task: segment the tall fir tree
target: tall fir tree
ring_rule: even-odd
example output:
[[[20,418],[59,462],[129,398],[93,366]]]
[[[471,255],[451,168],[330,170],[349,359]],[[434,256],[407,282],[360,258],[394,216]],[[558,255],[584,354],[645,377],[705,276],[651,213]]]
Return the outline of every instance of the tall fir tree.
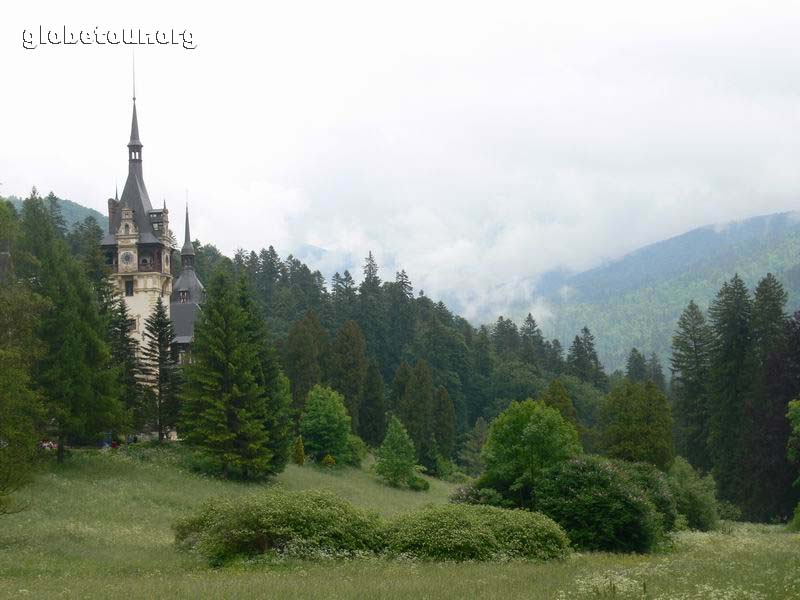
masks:
[[[685,458],[696,468],[704,472],[710,471],[712,463],[708,448],[710,411],[709,406],[709,396],[710,374],[713,345],[713,333],[702,312],[694,301],[691,301],[680,317],[672,343],[671,368],[673,375],[674,411],[676,426],[676,441],[678,453]]]
[[[424,360],[419,360],[415,366],[401,398],[397,414],[414,442],[418,457],[422,464],[428,468],[435,468],[435,452],[432,427],[431,413],[433,402],[434,391],[431,371]]]
[[[370,447],[377,447],[382,441],[386,433],[387,422],[384,395],[384,382],[376,362],[370,361],[365,376],[361,406],[359,417],[359,435]]]
[[[413,376],[413,369],[409,363],[403,361],[398,367],[394,375],[390,397],[390,401],[387,412],[397,415],[401,415],[401,409],[403,398],[410,381]]]
[[[274,475],[284,470],[291,452],[293,440],[292,400],[290,384],[280,365],[275,348],[271,342],[266,322],[253,297],[253,291],[247,278],[240,277],[238,283],[238,299],[247,321],[247,328],[250,343],[256,350],[258,365],[255,374],[256,382],[265,392],[264,425],[267,435],[266,446],[270,455],[269,463],[263,473],[267,475]]]
[[[450,460],[453,456],[455,440],[455,412],[453,403],[445,387],[441,386],[436,389],[434,396],[434,401],[432,409],[432,423],[433,437],[438,451],[443,459]]]
[[[354,433],[359,431],[360,407],[363,391],[364,381],[367,369],[366,344],[364,337],[357,323],[352,320],[348,320],[342,326],[337,335],[332,347],[331,356],[331,387],[342,394],[345,399],[345,404],[351,417],[351,423]]]
[[[714,337],[714,347],[711,366],[709,445],[713,461],[713,470],[721,499],[740,504],[744,487],[745,419],[747,406],[753,401],[757,367],[752,328],[752,300],[745,284],[737,274],[728,282],[724,283],[709,310],[709,314]]]
[[[261,366],[257,355],[260,348],[253,343],[250,316],[241,306],[236,281],[229,268],[217,267],[206,288],[205,302],[195,327],[191,363],[185,366],[186,375],[182,410],[181,431],[186,442],[203,453],[211,460],[222,475],[227,477],[258,478],[268,474],[272,455],[268,445],[268,436],[265,424],[267,418],[266,391],[259,381]]]
[[[667,393],[667,383],[661,363],[657,355],[653,351],[647,361],[648,380],[653,382],[662,393]]]
[[[789,401],[799,392],[800,374],[794,360],[791,346],[797,342],[792,339],[792,327],[785,310],[787,295],[781,283],[771,273],[759,282],[754,294],[752,326],[758,373],[752,400],[745,408],[745,437],[744,476],[746,484],[743,490],[741,505],[744,517],[751,520],[766,521],[788,518],[797,500],[797,490],[793,489],[793,477],[785,450],[790,432],[786,417]]]
[[[56,215],[57,204],[52,201],[49,207],[35,192],[23,204],[21,245],[25,256],[23,275],[33,282],[33,291],[48,300],[48,307],[42,317],[38,334],[44,345],[44,350],[34,370],[34,381],[42,393],[58,444],[58,461],[63,461],[67,443],[74,441],[92,441],[104,432],[124,427],[124,414],[118,398],[115,376],[105,338],[105,325],[99,314],[96,298],[82,267],[70,254]]]
[[[540,328],[530,312],[529,312],[520,328],[520,357],[522,361],[536,366],[540,368],[545,368],[545,343]]]
[[[327,349],[327,340],[315,312],[308,312],[304,318],[294,323],[290,329],[285,344],[285,357],[286,373],[291,383],[293,406],[296,417],[302,412],[309,391],[323,380],[323,368],[324,354]]]
[[[139,358],[139,344],[132,334],[132,320],[126,304],[121,296],[117,295],[113,297],[109,312],[108,327],[108,341],[112,360],[112,364],[116,366],[118,387],[122,403],[127,413],[129,422],[134,431],[143,431],[146,425],[146,407],[144,403],[144,391],[142,381],[142,370]]]
[[[630,352],[627,359],[625,376],[631,381],[637,383],[645,383],[649,378],[649,371],[647,362],[644,356],[635,346]]]
[[[159,441],[163,441],[171,429],[176,426],[180,409],[180,396],[181,374],[178,364],[178,354],[172,343],[175,337],[173,325],[167,313],[166,305],[159,296],[154,308],[146,320],[143,334],[142,361],[142,371],[147,382],[145,393],[146,411],[146,420],[158,433]]]

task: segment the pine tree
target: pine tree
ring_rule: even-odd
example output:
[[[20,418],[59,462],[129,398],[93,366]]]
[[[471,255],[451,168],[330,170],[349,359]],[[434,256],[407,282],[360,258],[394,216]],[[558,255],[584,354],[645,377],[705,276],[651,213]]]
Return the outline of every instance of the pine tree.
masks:
[[[626,371],[625,376],[631,381],[637,383],[645,383],[649,378],[649,372],[646,360],[642,353],[636,348],[632,348],[628,357],[626,365]]]
[[[679,319],[677,329],[672,341],[672,351],[671,366],[673,374],[673,387],[675,399],[676,439],[679,454],[684,457],[696,468],[706,472],[710,470],[712,465],[708,448],[709,426],[709,393],[710,367],[713,341],[712,332],[697,304],[691,301]]]
[[[743,465],[745,446],[745,409],[753,399],[757,368],[752,329],[752,301],[748,290],[741,278],[737,274],[728,282],[724,283],[709,311],[714,340],[711,369],[709,436],[709,447],[713,460],[713,471],[721,498],[736,503],[741,502],[744,483]]]
[[[105,326],[100,317],[95,296],[80,264],[72,258],[52,213],[35,193],[23,204],[22,223],[23,274],[34,283],[33,291],[48,301],[48,307],[42,315],[38,336],[42,340],[44,351],[34,370],[34,380],[43,393],[46,408],[58,441],[58,460],[63,462],[66,444],[73,440],[93,440],[101,433],[124,425],[123,412],[115,385],[116,380],[105,338]]]
[[[647,362],[647,366],[648,380],[653,382],[662,393],[666,393],[667,389],[666,379],[658,356],[653,352],[650,356]]]
[[[413,369],[413,373],[406,386],[398,407],[398,416],[406,428],[414,443],[418,457],[427,468],[433,468],[435,462],[431,413],[434,392],[431,372],[425,360],[419,360]]]
[[[166,306],[160,296],[153,310],[146,319],[143,336],[144,344],[142,351],[142,370],[147,381],[146,408],[147,420],[158,433],[161,442],[168,433],[177,423],[180,407],[180,371],[178,365],[178,356],[172,343],[175,337],[173,325],[166,311]]]
[[[246,479],[261,477],[268,472],[271,458],[266,427],[266,390],[258,383],[261,367],[257,355],[260,348],[253,344],[249,316],[240,305],[236,280],[227,268],[219,266],[207,284],[205,301],[195,328],[191,363],[186,366],[186,381],[184,389],[181,429],[186,442],[211,458],[223,476],[240,476]]]
[[[393,413],[399,416],[401,413],[402,400],[410,381],[413,376],[413,368],[407,362],[403,361],[398,367],[394,375],[388,412]]]
[[[141,380],[142,376],[142,368],[138,357],[139,349],[138,341],[131,335],[132,321],[127,306],[122,297],[116,295],[113,299],[109,313],[108,340],[112,362],[117,368],[117,377],[119,393],[124,407],[128,414],[129,421],[135,431],[142,431],[146,424],[146,407],[144,403],[144,392]]]
[[[572,400],[562,382],[558,379],[553,379],[545,392],[541,397],[545,404],[558,410],[562,417],[577,428],[578,426],[577,414]]]
[[[438,451],[443,458],[447,460],[451,459],[454,451],[455,431],[455,413],[453,403],[445,387],[441,386],[436,389],[434,397],[434,403],[432,409],[432,423],[433,437]]]
[[[360,422],[359,435],[370,446],[377,447],[384,438],[386,431],[386,413],[384,399],[384,382],[379,369],[375,361],[370,361],[365,377],[360,414]]]
[[[264,425],[268,437],[266,445],[271,457],[264,474],[274,475],[282,471],[288,462],[292,442],[293,426],[291,405],[292,401],[290,383],[280,366],[275,349],[271,342],[266,323],[258,306],[253,297],[253,291],[247,278],[241,276],[238,281],[239,303],[247,319],[247,328],[252,346],[257,349],[258,368],[255,374],[257,383],[265,392],[265,410]]]
[[[637,462],[648,462],[663,470],[668,469],[674,458],[674,452],[672,436],[672,419],[669,404],[665,395],[659,391],[652,381],[642,384],[626,379],[610,392],[602,408],[601,417],[601,436],[606,453],[613,458]]]
[[[332,371],[331,376],[331,387],[341,393],[345,399],[345,403],[352,420],[352,426],[355,432],[359,431],[359,410],[362,399],[364,382],[367,369],[367,362],[365,354],[366,344],[364,337],[357,323],[353,319],[345,322],[339,331],[333,345],[331,356]]]
[[[536,321],[529,312],[520,329],[520,358],[523,362],[543,368],[546,368],[545,347],[545,343],[540,329]]]
[[[459,454],[459,461],[467,474],[473,477],[477,477],[483,469],[483,462],[481,456],[481,451],[488,435],[488,423],[480,416],[476,421],[474,426],[467,435],[464,445]]]
[[[377,453],[377,461],[375,467],[375,472],[382,477],[391,485],[397,486],[405,484],[409,485],[416,477],[416,456],[415,447],[403,424],[394,415],[390,420],[385,438]]]
[[[311,388],[320,383],[323,377],[323,354],[326,349],[327,341],[315,313],[309,311],[303,319],[294,323],[290,329],[286,342],[285,355],[286,374],[291,382],[293,408],[297,417],[302,411],[308,394]]]
[[[751,520],[765,521],[788,518],[799,496],[792,486],[794,477],[785,451],[791,431],[786,419],[788,404],[800,390],[800,370],[791,347],[798,342],[792,339],[793,327],[785,312],[787,295],[782,285],[771,273],[759,282],[754,295],[752,327],[758,374],[753,399],[745,408],[745,436],[744,475],[746,484],[742,492],[742,508],[744,517]]]

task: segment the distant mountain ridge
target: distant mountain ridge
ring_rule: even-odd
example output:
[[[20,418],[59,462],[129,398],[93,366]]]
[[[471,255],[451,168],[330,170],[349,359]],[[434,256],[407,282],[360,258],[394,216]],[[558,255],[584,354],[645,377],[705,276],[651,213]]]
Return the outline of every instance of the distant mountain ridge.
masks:
[[[609,370],[623,367],[628,351],[634,346],[647,353],[656,352],[667,365],[676,321],[688,302],[693,299],[703,308],[707,307],[724,281],[738,272],[752,290],[760,278],[770,271],[782,281],[789,295],[789,311],[795,311],[800,305],[800,212],[786,212],[754,217],[741,221],[701,227],[675,237],[643,247],[614,262],[578,274],[550,273],[536,286],[536,293],[545,298],[553,313],[553,317],[544,323],[546,333],[569,344],[576,331],[585,324],[595,335],[601,359]]]

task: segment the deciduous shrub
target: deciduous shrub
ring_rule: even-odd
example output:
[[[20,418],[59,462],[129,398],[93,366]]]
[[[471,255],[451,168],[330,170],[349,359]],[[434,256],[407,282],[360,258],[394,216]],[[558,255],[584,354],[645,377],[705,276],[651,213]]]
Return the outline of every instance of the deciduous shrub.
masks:
[[[508,510],[485,506],[473,506],[461,504],[431,506],[397,517],[387,525],[385,536],[387,550],[391,554],[431,560],[488,560],[501,557],[522,557],[542,560],[566,556],[568,549],[568,539],[562,529],[550,519],[541,514],[518,510]]]
[[[315,460],[321,461],[327,454],[338,460],[347,452],[348,439],[351,429],[351,419],[344,404],[343,396],[330,388],[316,385],[310,391],[305,405],[305,409],[300,421],[300,432],[303,437],[306,454],[313,456]]]
[[[685,516],[688,528],[707,531],[717,528],[719,520],[714,479],[710,475],[701,478],[685,459],[677,457],[668,473],[668,480],[671,490],[676,502],[678,512]]]
[[[296,436],[293,446],[292,457],[293,462],[299,466],[303,466],[305,462],[305,454],[303,441],[302,436]]]
[[[620,465],[627,473],[633,482],[639,486],[653,504],[661,517],[664,531],[673,531],[676,527],[676,521],[678,514],[676,502],[665,474],[652,464],[646,463],[621,463]]]
[[[462,504],[485,505],[501,507],[510,507],[509,502],[502,497],[497,491],[491,488],[479,488],[473,484],[468,484],[457,487],[449,496],[449,502],[457,504]]]
[[[232,499],[219,499],[206,502],[197,513],[179,521],[173,527],[178,547],[196,550],[213,564],[219,564],[237,556],[248,556],[273,551],[301,554],[323,552],[344,555],[380,549],[382,523],[377,515],[363,511],[330,493],[321,491],[290,492],[277,489],[255,495]]]
[[[542,478],[536,491],[535,502],[536,508],[552,518],[564,528],[575,546],[588,550],[623,552],[649,552],[661,537],[661,520],[653,504],[618,463],[591,455],[570,460],[552,469]]]
[[[344,452],[341,458],[341,463],[349,466],[360,467],[362,462],[368,453],[368,448],[361,438],[353,434],[349,434],[347,438],[347,444]]]

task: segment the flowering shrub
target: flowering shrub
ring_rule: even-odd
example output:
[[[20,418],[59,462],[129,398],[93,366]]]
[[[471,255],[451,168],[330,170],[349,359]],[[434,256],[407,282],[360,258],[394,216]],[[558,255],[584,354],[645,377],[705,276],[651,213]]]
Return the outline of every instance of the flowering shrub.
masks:
[[[271,490],[267,492],[234,500],[219,499],[206,502],[196,514],[178,521],[174,526],[176,541],[179,547],[197,551],[213,564],[218,564],[237,556],[258,555],[269,551],[288,552],[301,548],[304,553],[315,551],[344,554],[378,550],[381,546],[381,523],[377,515],[363,511],[330,493],[318,491],[289,492],[281,490]]]
[[[639,486],[653,504],[661,518],[663,531],[675,531],[678,513],[675,499],[670,488],[666,475],[652,464],[639,462],[637,463],[619,463],[634,483]]]
[[[717,528],[719,520],[714,479],[710,475],[701,478],[687,461],[679,457],[674,462],[668,474],[668,479],[671,490],[676,500],[678,512],[685,516],[688,528],[703,531],[709,531]]]
[[[508,510],[485,506],[475,506],[460,504],[431,506],[396,518],[386,527],[385,536],[387,551],[393,555],[403,555],[415,558],[437,560],[488,560],[501,557],[521,557],[541,560],[564,557],[567,552],[569,541],[562,529],[550,519],[541,514],[518,510]]]

